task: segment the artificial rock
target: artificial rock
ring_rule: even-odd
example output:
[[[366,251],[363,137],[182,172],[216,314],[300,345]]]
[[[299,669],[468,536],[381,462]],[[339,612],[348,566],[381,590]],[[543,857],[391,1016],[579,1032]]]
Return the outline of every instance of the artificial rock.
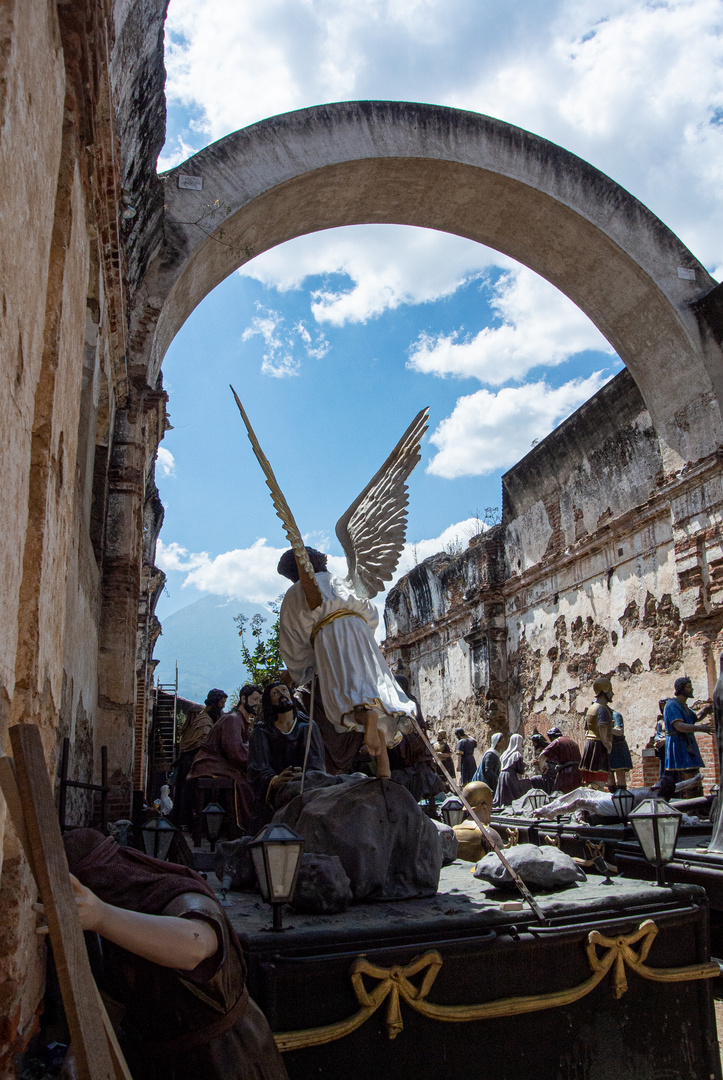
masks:
[[[338,856],[304,852],[302,857],[292,904],[297,911],[313,914],[337,914],[345,910],[354,901],[350,882]]]
[[[352,783],[318,789],[293,800],[274,815],[274,821],[283,821],[298,831],[305,839],[305,852],[338,856],[349,879],[354,900],[403,899],[433,895],[436,891],[442,864],[442,847],[435,824],[426,816],[406,789],[392,781],[366,778]]]
[[[553,846],[542,848],[532,844],[520,844],[506,851],[505,855],[510,865],[517,873],[528,887],[553,890],[586,880],[586,875],[570,856]],[[480,859],[474,870],[474,876],[497,887],[516,889],[514,879],[497,854],[493,852]]]

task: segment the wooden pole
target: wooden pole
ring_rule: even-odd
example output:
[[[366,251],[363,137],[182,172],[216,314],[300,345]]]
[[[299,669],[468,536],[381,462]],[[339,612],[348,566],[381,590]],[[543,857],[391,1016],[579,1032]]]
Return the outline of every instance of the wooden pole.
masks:
[[[29,864],[36,886],[38,881],[34,865],[33,855],[25,823],[24,813],[15,775],[13,759],[3,755],[0,759],[0,788],[6,801],[11,821]],[[112,1057],[116,1080],[132,1080],[132,1078],[97,986],[94,984],[97,1002]]]
[[[23,809],[28,842],[46,918],[77,1067],[79,1080],[117,1080],[117,1072],[99,1004],[99,996],[91,971],[75,901],[39,731],[35,725],[22,724],[10,727],[10,738],[14,756],[17,785]]]

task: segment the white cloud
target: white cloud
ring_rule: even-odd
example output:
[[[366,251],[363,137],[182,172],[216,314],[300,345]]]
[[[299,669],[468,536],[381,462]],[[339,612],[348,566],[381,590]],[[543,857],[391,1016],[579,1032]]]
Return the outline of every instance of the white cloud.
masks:
[[[613,351],[608,343],[584,313],[556,288],[530,270],[520,268],[502,275],[496,284],[490,304],[503,322],[502,326],[484,328],[474,336],[468,336],[461,340],[458,333],[433,337],[423,333],[411,347],[408,366],[417,371],[444,376],[476,377],[482,382],[497,385],[522,378],[537,365],[554,366],[585,350]]]
[[[439,98],[443,103],[485,112],[535,132],[566,147],[612,176],[660,216],[708,266],[720,261],[723,202],[719,182],[723,160],[723,129],[719,120],[723,101],[723,6],[716,0],[615,0],[570,0],[545,6],[549,15],[537,21],[537,42],[483,66],[475,85],[460,81],[454,92]],[[711,215],[717,220],[717,228],[710,229]]]
[[[180,571],[185,573],[202,565],[209,559],[208,553],[191,554],[187,549],[176,542],[164,543],[160,538],[157,542],[155,563],[158,567],[166,572]]]
[[[175,460],[171,451],[159,445],[156,456],[156,460],[161,470],[162,475],[165,477],[176,478]]]
[[[399,64],[399,55],[394,55],[395,42],[403,47],[416,41],[425,52],[432,54],[440,38],[435,30],[446,22],[441,0],[368,0],[363,6],[352,0],[266,0],[262,5],[253,0],[172,0],[166,24],[167,92],[170,100],[198,109],[201,114],[195,126],[214,139],[268,116],[325,101],[354,98],[363,84],[376,77],[387,63]],[[406,96],[392,91],[391,98]]]
[[[553,389],[543,382],[504,388],[496,393],[483,389],[471,395],[459,398],[451,415],[442,421],[429,440],[439,449],[427,468],[430,473],[447,478],[488,474],[511,465],[528,452],[534,442],[544,438],[555,426],[579,407],[607,381],[607,376],[597,372],[585,379],[575,379]]]
[[[487,530],[489,526],[476,517],[471,517],[464,520],[450,525],[438,537],[406,543],[396,572],[393,580],[387,588],[391,588],[396,581],[411,570],[417,564],[434,555],[444,551],[455,554],[467,548],[470,538]]]
[[[295,350],[300,346],[304,354],[310,358],[321,359],[328,352],[329,344],[319,331],[313,337],[301,320],[290,330],[284,326],[285,318],[280,312],[265,307],[257,302],[256,307],[260,314],[254,317],[249,327],[245,329],[242,335],[242,341],[247,341],[257,336],[263,340],[265,347],[262,358],[262,373],[278,378],[299,375],[301,361]]]
[[[723,48],[723,4],[716,0],[517,0],[514,4],[485,4],[462,0],[336,0],[171,0],[167,23],[167,90],[170,103],[188,107],[196,118],[185,136],[197,146],[271,115],[324,102],[353,99],[387,99],[428,101],[486,113],[533,131],[563,145],[611,175],[652,208],[709,266],[722,262],[723,198],[719,183],[723,162]],[[172,161],[187,148],[179,144]]]
[[[206,552],[192,553],[175,542],[168,544],[158,541],[155,563],[163,570],[180,572],[186,574],[182,587],[194,586],[201,591],[255,603],[266,603],[276,597],[283,590],[282,581],[276,570],[277,563],[285,548],[270,547],[265,538],[259,538],[248,548],[231,550],[212,557]]]
[[[191,553],[176,542],[166,544],[158,540],[155,563],[166,572],[178,572],[186,574],[181,587],[193,586],[200,591],[252,603],[267,604],[286,590],[288,584],[275,570],[279,559],[287,547],[271,547],[265,538],[259,538],[248,548],[231,550],[212,557],[206,552]],[[476,518],[469,518],[445,528],[439,537],[406,543],[396,573],[386,589],[374,599],[379,615],[378,640],[384,637],[383,609],[388,589],[419,562],[443,550],[456,552],[464,549],[472,536],[488,528]],[[328,569],[332,574],[344,578],[348,574],[345,556],[328,555]],[[324,551],[328,545],[328,535],[315,533],[304,536],[304,542]]]
[[[311,293],[311,309],[316,322],[341,326],[347,323],[364,322],[402,304],[419,304],[436,300],[452,294],[463,284],[477,277],[492,265],[514,266],[512,261],[468,239],[430,230],[391,225],[342,227],[297,238],[264,253],[243,266],[238,272],[280,292],[301,288],[308,277],[340,274],[351,279],[351,288],[328,284]]]
[[[197,151],[179,135],[175,138],[176,146],[175,151],[168,143],[164,148],[164,152],[159,157],[157,163],[157,171],[160,173],[174,168],[194,154]]]

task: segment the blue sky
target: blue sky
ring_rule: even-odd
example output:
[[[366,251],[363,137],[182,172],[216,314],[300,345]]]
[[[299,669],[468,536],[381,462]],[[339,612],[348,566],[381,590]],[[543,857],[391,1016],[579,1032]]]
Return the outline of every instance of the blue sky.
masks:
[[[261,603],[275,597],[284,586],[274,569],[285,540],[227,387],[232,382],[244,403],[295,515],[308,540],[330,552],[335,569],[345,566],[333,532],[336,521],[373,474],[419,408],[430,404],[430,431],[410,487],[409,541],[399,572],[444,547],[464,545],[486,507],[500,506],[500,475],[621,368],[619,361],[595,327],[556,289],[513,261],[462,238],[396,226],[359,226],[301,237],[261,256],[230,277],[200,304],[176,337],[163,364],[172,425],[159,452],[157,480],[167,512],[156,561],[168,574],[168,590],[158,606],[160,618],[210,592]],[[438,0],[264,0],[171,0],[167,27],[168,137],[158,168],[172,167],[217,138],[272,114],[335,100],[386,98],[427,101],[485,112],[534,131],[582,156],[623,184],[671,226],[715,275],[722,261],[723,7],[718,0],[653,2]]]

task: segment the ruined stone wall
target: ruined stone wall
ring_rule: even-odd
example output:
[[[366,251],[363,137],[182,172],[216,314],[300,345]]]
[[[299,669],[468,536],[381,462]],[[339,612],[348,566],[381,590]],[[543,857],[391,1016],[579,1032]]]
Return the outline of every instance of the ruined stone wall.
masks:
[[[715,683],[723,622],[721,524],[723,464],[716,454],[670,475],[665,475],[657,437],[639,392],[628,372],[624,370],[503,477],[503,525],[478,539],[473,550],[457,557],[437,556],[419,566],[393,589],[387,604],[387,650],[393,663],[408,668],[424,709],[449,728],[458,716],[468,718],[486,746],[493,730],[527,733],[556,724],[580,740],[584,712],[592,698],[591,684],[596,674],[610,675],[636,764],[653,730],[659,698],[672,695],[673,681],[684,671],[692,677],[699,705],[708,700]],[[487,663],[473,667],[471,649],[462,663],[460,643],[478,643]],[[713,779],[715,758],[710,737],[699,738]],[[487,568],[470,589],[469,559]]]
[[[439,554],[418,565],[389,593],[385,609],[387,646],[398,671],[409,675],[413,691],[420,702],[424,716],[435,727],[446,725],[449,732],[462,725],[481,742],[489,737],[488,729],[500,730],[498,706],[500,672],[505,670],[504,637],[500,643],[497,624],[502,605],[489,602],[485,612],[476,601],[480,595],[490,596],[499,570],[499,547],[494,538],[500,533],[498,528],[486,534],[471,538],[467,550],[457,555]]]
[[[107,742],[124,813],[129,812],[134,728],[102,727],[99,703],[111,700],[103,668],[109,645],[102,628],[112,621],[113,552],[124,544],[123,566],[131,565],[132,646],[113,660],[133,689],[140,578],[143,570],[142,519],[146,482],[153,486],[152,463],[165,423],[165,395],[160,387],[134,384],[129,376],[126,348],[130,294],[127,275],[129,239],[138,217],[138,242],[130,260],[137,275],[157,232],[158,205],[149,197],[150,212],[130,217],[116,116],[143,110],[123,97],[152,89],[143,114],[155,118],[124,152],[151,190],[155,177],[159,114],[163,118],[161,33],[165,8],[163,0],[113,6],[110,0],[74,0],[58,5],[40,0],[8,0],[0,9],[0,218],[3,228],[0,268],[0,393],[3,542],[0,546],[0,753],[7,750],[10,723],[37,723],[53,780],[64,735],[71,739],[71,777],[98,780],[100,745]],[[36,1028],[44,982],[45,948],[35,934],[30,877],[0,799],[0,1077],[15,1075],[14,1060]],[[136,545],[109,512],[128,475],[114,475],[124,420],[133,415],[141,485],[132,492],[141,521]],[[92,821],[93,807],[86,795],[70,793],[68,819],[80,825]],[[111,69],[116,28],[123,38],[122,81],[114,86]]]

